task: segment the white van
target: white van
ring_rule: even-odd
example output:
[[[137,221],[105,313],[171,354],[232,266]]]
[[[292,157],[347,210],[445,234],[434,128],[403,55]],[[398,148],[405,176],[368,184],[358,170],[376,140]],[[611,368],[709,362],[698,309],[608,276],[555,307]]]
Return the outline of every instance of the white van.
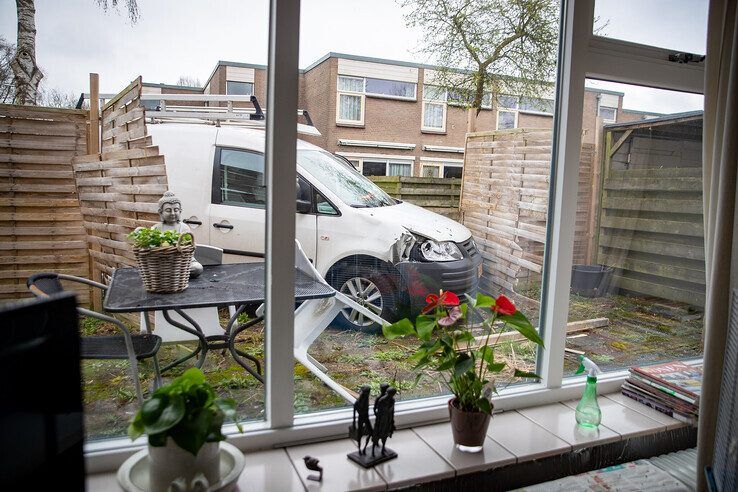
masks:
[[[476,292],[481,268],[481,257],[468,229],[457,222],[414,205],[394,199],[354,169],[348,162],[306,142],[298,140],[296,197],[297,201],[296,234],[305,252],[321,274],[337,289],[389,320],[417,312],[427,294],[442,289],[462,293]],[[264,257],[265,229],[264,130],[234,126],[182,123],[148,124],[148,133],[165,157],[169,188],[182,200],[184,221],[192,228],[197,242],[223,248],[230,261],[246,261],[248,257]],[[335,320],[345,327],[365,329],[373,324],[360,313],[347,310]]]

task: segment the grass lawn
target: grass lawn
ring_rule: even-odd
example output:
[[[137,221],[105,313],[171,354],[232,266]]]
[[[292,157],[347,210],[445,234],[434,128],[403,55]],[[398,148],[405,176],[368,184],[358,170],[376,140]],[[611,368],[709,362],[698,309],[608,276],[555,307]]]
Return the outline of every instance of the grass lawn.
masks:
[[[609,324],[567,339],[567,348],[585,352],[606,371],[640,364],[701,356],[701,351],[702,314],[689,308],[652,299],[616,296],[594,299],[571,295],[569,320],[573,321],[604,317],[609,318]],[[386,340],[382,335],[328,328],[312,346],[309,353],[325,366],[329,375],[339,383],[354,391],[364,384],[369,384],[376,393],[381,382],[389,382],[399,389],[399,399],[404,400],[445,394],[443,386],[429,375],[415,384],[415,374],[407,360],[415,344],[413,339]],[[93,439],[125,435],[127,423],[137,408],[133,385],[128,374],[126,361],[109,361],[91,360],[82,362],[86,434]],[[210,351],[203,370],[218,394],[235,398],[237,405],[240,420],[261,420],[264,412],[264,387],[230,358],[230,354],[222,355],[220,351]],[[343,407],[348,405],[301,365],[295,363],[295,412],[302,413]],[[535,352],[531,343],[524,341],[508,341],[502,344],[495,357],[522,369],[535,370]],[[257,325],[239,335],[238,348],[263,360],[263,326]],[[195,343],[164,345],[159,353],[160,364],[164,365],[194,349]],[[97,320],[87,318],[81,320],[80,329],[85,336],[116,333],[114,328]],[[151,388],[153,380],[153,369],[148,361],[140,365],[143,386]],[[565,360],[565,375],[572,375],[578,364],[575,353],[567,353]],[[165,374],[165,382],[193,365],[189,362]]]

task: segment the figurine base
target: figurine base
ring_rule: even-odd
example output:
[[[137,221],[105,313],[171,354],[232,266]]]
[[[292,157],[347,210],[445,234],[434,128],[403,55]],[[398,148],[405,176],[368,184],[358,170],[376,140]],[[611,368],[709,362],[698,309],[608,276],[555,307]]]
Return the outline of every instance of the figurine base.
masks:
[[[397,457],[397,453],[389,448],[385,448],[385,451],[383,455],[378,449],[373,457],[370,450],[368,448],[365,454],[361,454],[357,451],[347,454],[347,457],[351,460],[365,468],[370,468],[384,462],[388,461]]]

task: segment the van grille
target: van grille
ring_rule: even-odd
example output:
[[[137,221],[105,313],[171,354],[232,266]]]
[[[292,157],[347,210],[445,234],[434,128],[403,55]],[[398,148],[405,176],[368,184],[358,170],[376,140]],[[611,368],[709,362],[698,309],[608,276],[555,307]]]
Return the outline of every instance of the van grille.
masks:
[[[460,244],[459,245],[461,250],[465,252],[467,256],[474,258],[479,254],[478,249],[472,237],[466,241]]]

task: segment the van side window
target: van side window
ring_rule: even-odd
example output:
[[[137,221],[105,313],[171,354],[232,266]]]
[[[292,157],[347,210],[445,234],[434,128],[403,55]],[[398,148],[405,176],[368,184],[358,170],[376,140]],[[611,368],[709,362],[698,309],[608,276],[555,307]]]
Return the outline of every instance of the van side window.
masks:
[[[234,149],[218,148],[216,155],[216,167],[214,175],[213,203],[220,203],[230,205],[260,208],[264,208],[266,201],[266,190],[264,178],[264,158],[263,154]]]
[[[314,193],[314,198],[315,208],[318,214],[333,215],[339,215],[338,211],[334,207],[321,193],[316,190]]]

